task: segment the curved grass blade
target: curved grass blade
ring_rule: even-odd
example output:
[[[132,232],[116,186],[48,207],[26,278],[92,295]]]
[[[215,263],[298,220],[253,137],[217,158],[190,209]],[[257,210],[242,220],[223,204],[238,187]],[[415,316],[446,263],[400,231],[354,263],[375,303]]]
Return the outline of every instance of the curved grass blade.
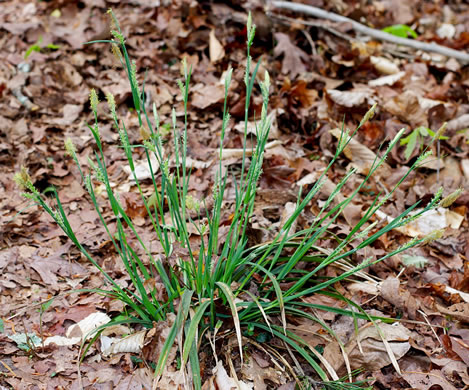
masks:
[[[230,306],[232,313],[237,337],[239,346],[240,353],[241,365],[243,364],[243,355],[242,340],[242,336],[239,316],[237,310],[235,302],[234,303],[235,298],[230,288],[224,283],[220,282],[216,282],[216,286],[217,284],[223,292]]]

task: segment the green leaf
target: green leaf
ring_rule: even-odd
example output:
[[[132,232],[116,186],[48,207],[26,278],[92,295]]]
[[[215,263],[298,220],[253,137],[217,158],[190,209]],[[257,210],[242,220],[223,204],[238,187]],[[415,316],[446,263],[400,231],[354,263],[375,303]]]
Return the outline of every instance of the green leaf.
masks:
[[[414,130],[410,135],[404,155],[407,160],[409,159],[413,152],[417,144],[418,134],[418,132]]]
[[[46,45],[46,48],[52,50],[57,50],[61,47],[58,45],[56,45],[51,43],[51,44]]]
[[[38,336],[33,333],[27,333],[29,334],[21,333],[17,333],[7,337],[16,343],[18,347],[19,348],[27,352],[38,347],[42,344],[42,340]]]
[[[429,131],[431,131],[431,130],[424,126],[421,126],[417,128],[414,131],[421,133],[419,134],[425,137],[429,135]]]
[[[42,312],[43,313],[48,310],[48,309],[51,305],[53,302],[55,297],[51,299],[42,304],[41,303],[40,312]]]
[[[33,51],[36,52],[40,52],[41,48],[38,44],[34,44],[29,47],[24,56],[25,61],[30,55],[31,55]]]
[[[426,129],[428,130],[428,134],[432,137],[435,137],[436,135],[436,133],[430,129]],[[444,136],[442,135],[437,139],[442,140],[448,140],[449,138],[448,136]],[[465,130],[467,130],[466,128]]]
[[[383,31],[392,35],[403,38],[409,38],[407,37],[417,38],[418,36],[416,32],[410,27],[406,25],[400,24],[396,24],[398,25],[394,25],[383,28],[382,31]]]
[[[194,316],[191,320],[190,324],[189,329],[186,336],[183,349],[183,365],[185,365],[189,356],[189,353],[192,347],[197,345],[197,341],[195,340],[196,332],[198,328],[200,322],[207,308],[210,303],[210,299],[200,304],[196,311]]]
[[[155,383],[159,383],[158,382],[162,374],[168,358],[171,349],[173,345],[178,331],[183,327],[187,317],[190,308],[193,291],[191,290],[184,290],[181,299],[178,312],[174,323],[171,328],[167,338],[160,353],[160,354],[155,372]]]

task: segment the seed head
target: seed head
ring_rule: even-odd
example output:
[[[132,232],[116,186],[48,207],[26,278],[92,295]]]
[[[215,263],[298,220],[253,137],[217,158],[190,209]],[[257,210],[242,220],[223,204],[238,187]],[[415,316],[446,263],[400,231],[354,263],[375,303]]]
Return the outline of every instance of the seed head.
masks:
[[[187,195],[186,198],[186,208],[190,211],[197,211],[197,213],[200,209],[200,202],[195,198],[191,195]]]
[[[92,109],[96,116],[97,112],[97,108],[99,101],[97,94],[95,89],[93,87],[90,92],[90,104]]]
[[[106,92],[106,97],[111,114],[113,118],[113,119],[117,120],[116,109],[116,105],[114,96],[112,93],[108,92],[107,94]]]
[[[71,138],[67,138],[65,141],[65,142],[66,155],[70,155],[68,156],[75,158],[76,154],[76,148]]]
[[[439,229],[433,231],[426,236],[424,238],[422,242],[424,244],[440,239],[443,235],[445,231],[444,229]]]
[[[29,189],[32,184],[32,181],[27,169],[25,166],[21,166],[20,171],[15,174],[14,176],[14,180],[15,182],[21,189],[26,190],[24,189]]]
[[[442,207],[446,208],[450,206],[458,199],[462,192],[463,191],[462,188],[460,188],[455,191],[441,200],[439,205]]]
[[[367,112],[364,116],[361,121],[360,126],[362,125],[371,119],[372,119],[375,113],[375,110],[377,106],[377,103],[375,103]]]
[[[124,62],[123,61],[123,56],[119,47],[117,44],[113,43],[112,45],[111,43],[111,51],[113,55],[118,61],[120,63]]]

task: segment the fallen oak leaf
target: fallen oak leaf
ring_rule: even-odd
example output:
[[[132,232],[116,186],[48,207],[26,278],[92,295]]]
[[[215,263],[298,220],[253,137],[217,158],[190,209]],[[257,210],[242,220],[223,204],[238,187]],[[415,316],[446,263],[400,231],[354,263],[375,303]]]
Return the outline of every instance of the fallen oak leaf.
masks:
[[[114,354],[131,352],[129,353],[140,353],[143,347],[147,330],[143,330],[132,334],[126,337],[122,338],[110,337],[101,335],[100,339],[101,343],[102,354],[105,356],[109,356]]]
[[[400,323],[392,324],[380,323],[375,325],[369,324],[364,326],[349,340],[345,347],[352,369],[358,369],[364,367],[372,371],[376,371],[390,364],[394,365],[396,371],[400,371],[396,361],[407,353],[411,347],[409,341],[411,332]],[[324,353],[324,357],[331,363],[337,372],[344,367],[345,362],[340,356],[338,344],[334,341],[326,346]],[[335,344],[338,347],[334,348]]]
[[[283,54],[282,67],[282,73],[289,74],[293,78],[302,73],[306,71],[306,67],[302,61],[302,60],[307,61],[309,58],[308,54],[296,46],[291,42],[290,37],[286,34],[279,32],[274,34],[274,36],[278,43],[274,49],[274,56],[277,57]]]
[[[426,373],[422,372],[403,372],[402,377],[414,388],[424,390],[428,390],[434,386],[440,386],[444,390],[457,390],[454,386],[444,378],[440,371],[436,370],[431,371]]]
[[[201,110],[205,109],[214,104],[223,102],[225,94],[225,90],[223,84],[209,84],[197,89],[193,90],[193,95],[191,101],[191,105]]]

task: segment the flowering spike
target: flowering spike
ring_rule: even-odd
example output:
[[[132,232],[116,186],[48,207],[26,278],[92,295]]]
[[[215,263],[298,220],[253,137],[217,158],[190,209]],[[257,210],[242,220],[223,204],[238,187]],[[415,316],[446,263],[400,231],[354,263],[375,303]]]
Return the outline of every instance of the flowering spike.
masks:
[[[248,13],[247,24],[247,37],[249,40],[250,33],[252,26],[252,16],[251,12]]]
[[[422,242],[423,244],[427,244],[428,243],[439,239],[442,238],[445,231],[445,229],[439,229],[431,232],[427,235],[424,238]]]
[[[65,142],[66,155],[70,155],[68,156],[75,158],[76,156],[76,148],[71,139],[72,138],[67,138],[65,141]]]
[[[31,182],[32,184],[31,178],[26,167],[21,165],[20,172],[17,172],[14,176],[14,180],[17,185],[22,189],[28,189],[30,184]]]
[[[113,55],[118,61],[120,63],[124,62],[123,61],[123,56],[121,51],[118,45],[114,43],[112,43],[111,46],[111,51]]]
[[[362,119],[360,123],[360,127],[361,126],[368,121],[373,118],[374,114],[375,114],[375,110],[377,106],[377,103],[375,103],[367,112]]]
[[[230,67],[227,72],[225,78],[225,83],[224,81],[225,86],[225,90],[228,90],[229,86],[231,82],[232,75],[233,69]]]
[[[159,127],[160,127],[160,123],[159,116],[157,110],[156,103],[153,103],[153,112],[155,123],[156,130],[158,131]]]
[[[110,111],[113,118],[113,119],[117,121],[116,108],[116,104],[114,96],[112,93],[108,92],[106,95],[106,97]]]
[[[447,122],[444,122],[440,128],[437,131],[434,138],[435,139],[437,140],[441,138],[441,137],[444,133],[446,130],[447,126]]]
[[[446,208],[447,208],[450,206],[458,199],[462,192],[463,191],[462,188],[460,188],[455,191],[441,200],[439,206]]]
[[[131,73],[130,71],[131,80],[133,84],[137,90],[138,91],[137,73],[137,68],[135,60],[132,60],[131,67]]]
[[[93,87],[90,92],[90,104],[93,111],[96,116],[97,114],[97,108],[99,101],[97,94],[95,89]]]

